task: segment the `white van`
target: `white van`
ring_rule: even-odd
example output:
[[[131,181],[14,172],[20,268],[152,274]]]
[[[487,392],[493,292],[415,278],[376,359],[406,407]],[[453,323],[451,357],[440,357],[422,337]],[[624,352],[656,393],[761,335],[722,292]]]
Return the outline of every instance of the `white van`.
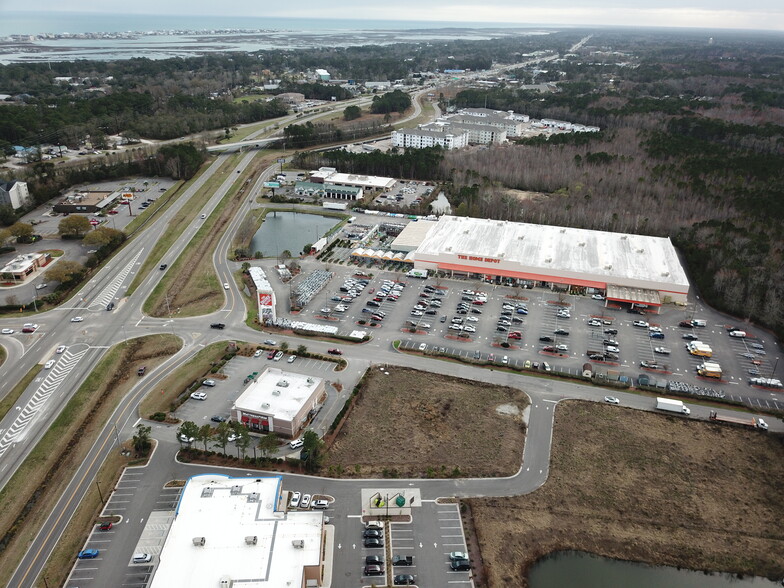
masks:
[[[708,325],[707,324],[706,320],[702,319],[694,319],[691,321],[693,326],[698,327],[705,327]]]
[[[740,338],[744,338],[748,335],[745,331],[735,330],[737,331],[733,331],[729,332],[729,336],[732,337]]]
[[[383,529],[383,522],[379,520],[371,520],[365,523],[365,528],[368,529]]]

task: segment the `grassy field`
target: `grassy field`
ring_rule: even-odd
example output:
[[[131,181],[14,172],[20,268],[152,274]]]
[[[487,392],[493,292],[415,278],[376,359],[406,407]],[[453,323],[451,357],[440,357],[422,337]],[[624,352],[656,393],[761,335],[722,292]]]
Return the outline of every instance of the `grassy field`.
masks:
[[[238,128],[236,131],[232,131],[228,138],[223,138],[218,141],[219,144],[240,142],[253,133],[266,128],[273,129],[283,123],[280,122],[286,117],[278,117],[280,118],[266,120]],[[241,100],[243,99],[235,99],[235,102]],[[264,138],[268,135],[266,134],[260,138]]]
[[[359,396],[348,418],[327,455],[324,465],[334,473],[339,472],[366,477],[399,475],[403,477],[492,476],[514,474],[519,468],[526,431],[520,415],[500,414],[496,409],[503,405],[514,405],[521,413],[528,403],[527,397],[521,390],[400,368],[389,368],[389,376],[377,369],[368,373],[364,390]]]
[[[619,559],[690,568],[784,578],[784,496],[781,491],[784,471],[782,436],[594,403],[562,402],[557,409],[549,480],[540,490],[523,497],[469,500],[489,587],[526,586],[526,569],[544,555],[559,550],[580,550]]]
[[[0,584],[5,585],[31,541],[40,528],[59,497],[59,493],[85,458],[100,430],[125,395],[139,381],[135,371],[141,364],[152,368],[180,349],[181,340],[170,335],[152,335],[127,342],[111,348],[49,427],[44,436],[0,493],[0,560],[4,561],[0,569]],[[61,543],[58,547],[75,554],[83,538],[77,537],[72,544]]]

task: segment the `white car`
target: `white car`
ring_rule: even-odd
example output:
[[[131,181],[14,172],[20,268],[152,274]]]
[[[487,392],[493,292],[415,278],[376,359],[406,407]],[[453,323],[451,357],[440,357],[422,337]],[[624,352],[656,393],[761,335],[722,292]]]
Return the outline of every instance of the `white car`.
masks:
[[[179,440],[184,443],[193,443],[195,439],[192,437],[188,437],[184,434],[181,433],[179,436]]]
[[[14,333],[14,330],[9,328],[5,328],[0,331],[3,334],[9,335]]]
[[[66,346],[62,345],[56,349],[56,353],[59,354],[63,353],[66,349]]]
[[[604,401],[608,403],[617,405],[621,403],[620,402],[618,398],[611,396],[604,396]]]
[[[311,496],[310,494],[304,494],[301,499],[300,504],[300,508],[305,509],[309,509],[310,506]]]
[[[273,340],[268,339],[263,342],[265,345],[276,346],[277,344],[277,342]]]
[[[655,326],[649,326],[648,329],[650,333],[655,333],[653,332],[661,333],[662,331],[661,327]]]
[[[312,506],[313,509],[327,509],[329,505],[329,501],[324,499],[320,499],[313,501]]]
[[[50,369],[55,364],[55,360],[50,360],[46,362],[44,366],[44,369]]]
[[[608,345],[605,347],[606,351],[607,351],[611,353],[620,353],[620,351],[618,347],[610,345]]]
[[[287,360],[288,363],[293,363],[297,358],[297,356],[295,355],[290,355]]]
[[[81,322],[84,320],[83,317],[79,316],[77,316],[70,319],[71,322]]]
[[[236,441],[239,437],[236,433],[233,432],[229,434],[229,435],[227,438],[227,442],[232,442]]]
[[[46,288],[49,285],[46,283],[41,283],[37,285],[36,285],[35,289],[37,290],[41,290]]]
[[[591,297],[592,299],[597,300],[604,300],[604,296],[600,294],[593,294]]]
[[[254,358],[257,358],[261,356],[263,352],[263,350],[259,349],[254,353]]]
[[[413,316],[424,316],[424,314],[422,311],[416,310],[412,310],[410,314]]]
[[[587,322],[588,326],[592,326],[597,327],[601,326],[601,321],[600,321],[596,319],[591,319]]]
[[[290,503],[290,507],[293,508],[298,508],[300,503],[301,496],[301,492],[294,492],[292,495]]]
[[[470,322],[477,322],[479,321],[478,317],[470,316],[468,316],[464,319]]]
[[[421,343],[418,348],[420,352],[426,350],[427,346],[427,344],[425,343]]]
[[[556,350],[561,351],[568,351],[568,345],[564,344],[559,344],[555,346]]]
[[[473,326],[469,325],[465,325],[463,328],[463,331],[473,333],[477,332],[476,331],[476,330]]]
[[[671,351],[670,349],[665,347],[654,347],[654,352],[659,354],[668,355],[672,352]]]
[[[207,394],[203,392],[198,392],[198,391],[190,394],[190,398],[203,401],[207,399]]]
[[[223,286],[225,290],[229,290],[230,288],[229,283],[224,283]]]
[[[636,320],[632,322],[635,327],[649,328],[649,323],[645,321],[640,320]]]
[[[759,428],[763,430],[768,430],[768,425],[762,418],[758,418],[757,421],[758,425],[757,423],[758,428]]]
[[[290,447],[293,449],[297,449],[303,446],[305,442],[301,439],[297,439],[289,442]]]

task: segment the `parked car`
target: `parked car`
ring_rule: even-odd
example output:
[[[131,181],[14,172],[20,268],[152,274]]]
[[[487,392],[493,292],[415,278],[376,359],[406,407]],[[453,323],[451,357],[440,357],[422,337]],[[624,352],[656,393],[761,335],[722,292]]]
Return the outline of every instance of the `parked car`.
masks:
[[[54,366],[55,362],[55,360],[50,360],[46,362],[44,366],[44,369],[49,369]]]
[[[567,336],[569,335],[569,331],[561,328],[554,330],[554,334],[559,335]]]
[[[132,558],[132,563],[149,563],[152,559],[152,555],[147,553],[135,553]]]
[[[332,348],[327,351],[328,354],[335,355],[339,356],[342,355],[342,351],[340,349],[336,348]]]
[[[320,499],[313,501],[312,506],[313,509],[327,509],[329,505],[329,501],[324,499]]]
[[[371,565],[365,565],[363,572],[363,576],[380,576],[385,574],[384,569],[381,565],[373,564]]]
[[[188,437],[187,435],[180,433],[178,439],[179,437],[180,442],[190,444],[194,442],[195,438],[193,437]]]
[[[645,321],[640,320],[637,320],[633,321],[633,326],[638,327],[644,328],[648,328],[649,327],[649,323]]]
[[[137,375],[139,376],[143,376],[146,372],[146,366],[142,366],[137,369]]]
[[[394,576],[393,581],[394,585],[415,585],[415,579],[413,575],[409,574],[398,574]]]
[[[300,501],[301,497],[301,493],[297,491],[292,494],[290,502],[290,507],[293,508],[298,508],[299,506]]]
[[[211,387],[215,387],[216,386],[216,382],[214,380],[210,379],[204,379],[202,383],[203,386]]]
[[[450,568],[454,571],[467,571],[471,568],[469,560],[465,559],[455,559],[450,562]]]
[[[99,553],[99,549],[91,548],[90,549],[86,549],[79,552],[77,556],[78,559],[92,559],[98,557]]]
[[[300,508],[304,509],[308,509],[310,506],[311,499],[311,495],[309,494],[304,494],[302,497],[300,504]]]
[[[616,397],[612,396],[604,396],[604,401],[611,404],[616,404],[616,405],[620,404],[620,400]]]
[[[46,288],[49,285],[46,283],[41,283],[37,285],[36,285],[35,289],[37,290],[41,290]]]
[[[365,529],[363,532],[363,538],[382,538],[383,536],[383,531],[382,531],[378,529]]]
[[[364,548],[383,548],[383,540],[376,538],[369,538],[364,539],[363,544]]]
[[[203,392],[198,392],[198,391],[190,394],[190,398],[197,400],[203,401],[207,399],[207,394]]]
[[[468,560],[468,554],[464,552],[456,551],[449,553],[449,556],[451,561],[463,559]]]
[[[303,446],[305,442],[301,439],[297,439],[289,442],[290,447],[293,449],[297,449]]]
[[[112,529],[114,523],[110,522],[104,522],[99,524],[99,530],[103,531],[107,531]]]
[[[281,351],[277,351],[273,357],[273,360],[276,361],[280,361],[284,355],[285,354]]]
[[[224,422],[227,420],[225,417],[218,415],[213,415],[210,420],[213,422],[219,423]]]
[[[14,330],[9,328],[5,328],[0,331],[2,334],[9,335],[14,333]]]
[[[62,345],[56,349],[56,353],[59,354],[63,353],[66,349],[66,346]]]

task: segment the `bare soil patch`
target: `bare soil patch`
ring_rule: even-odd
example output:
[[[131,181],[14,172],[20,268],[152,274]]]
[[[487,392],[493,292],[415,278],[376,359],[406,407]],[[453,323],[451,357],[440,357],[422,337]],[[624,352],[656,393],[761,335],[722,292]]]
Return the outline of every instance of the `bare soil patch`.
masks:
[[[414,477],[480,476],[485,477],[512,475],[519,469],[522,449],[525,439],[525,426],[520,415],[499,414],[496,408],[501,405],[516,405],[521,412],[530,402],[522,390],[395,367],[386,376],[381,370],[373,370],[367,374],[364,386],[327,455],[324,464],[334,476],[335,472],[361,476]]]
[[[511,189],[504,189],[503,194],[514,198],[522,202],[540,202],[549,199],[549,195],[541,192],[537,192]]]
[[[526,570],[542,556],[558,550],[580,550],[619,559],[704,570],[751,574],[777,578],[784,577],[784,498],[780,489],[784,479],[783,440],[781,436],[593,403],[570,401],[557,406],[549,481],[541,489],[529,495],[511,498],[469,500],[489,586],[527,586]]]

